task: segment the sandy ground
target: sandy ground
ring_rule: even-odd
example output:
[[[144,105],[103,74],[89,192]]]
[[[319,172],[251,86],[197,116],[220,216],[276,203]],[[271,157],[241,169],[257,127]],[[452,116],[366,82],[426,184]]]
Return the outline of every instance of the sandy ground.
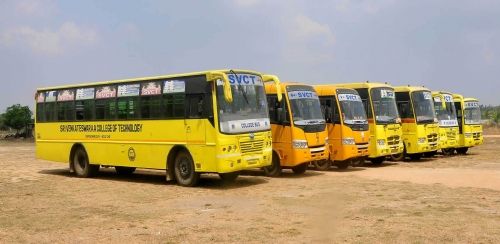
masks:
[[[92,243],[99,242],[151,242],[155,243],[202,242],[298,242],[380,242],[429,243],[451,242],[474,243],[500,243],[500,137],[487,137],[484,145],[472,149],[467,156],[439,157],[413,162],[385,163],[380,167],[374,167],[369,164],[343,171],[333,170],[327,172],[309,171],[301,177],[287,172],[282,178],[266,178],[259,172],[251,172],[241,177],[233,184],[224,184],[215,176],[205,176],[198,188],[184,188],[164,181],[164,173],[157,171],[139,170],[136,174],[126,177],[116,175],[112,169],[103,169],[96,178],[82,179],[71,176],[66,165],[35,159],[33,143],[0,141],[0,243],[25,242],[31,243],[74,242]]]

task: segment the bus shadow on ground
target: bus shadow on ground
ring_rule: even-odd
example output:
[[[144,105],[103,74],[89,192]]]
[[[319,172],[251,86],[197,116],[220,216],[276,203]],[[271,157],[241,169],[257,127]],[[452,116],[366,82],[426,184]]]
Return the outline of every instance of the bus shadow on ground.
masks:
[[[177,186],[176,181],[166,181],[165,175],[162,171],[146,170],[139,169],[131,175],[118,175],[113,168],[101,168],[97,174],[90,179],[99,180],[125,182],[156,185],[168,185]],[[215,189],[226,189],[247,187],[260,184],[267,183],[267,180],[259,177],[238,177],[235,182],[226,182],[220,179],[219,175],[213,174],[202,174],[197,187]],[[79,179],[81,179],[77,177],[67,169],[51,169],[49,170],[42,170],[37,173]]]
[[[265,178],[271,179],[272,178],[303,178],[319,176],[325,174],[318,171],[314,171],[310,169],[309,169],[303,174],[296,174],[291,171],[293,170],[284,169],[281,174],[280,176],[274,177],[266,176],[263,170],[250,170],[244,171],[239,175],[250,176],[261,176]]]
[[[367,162],[362,163],[354,167],[357,168],[363,168],[361,169],[370,168],[380,168],[394,166],[399,164],[397,163],[406,162],[404,161],[397,162],[395,161],[385,161],[381,164],[374,164],[370,162],[367,161]]]

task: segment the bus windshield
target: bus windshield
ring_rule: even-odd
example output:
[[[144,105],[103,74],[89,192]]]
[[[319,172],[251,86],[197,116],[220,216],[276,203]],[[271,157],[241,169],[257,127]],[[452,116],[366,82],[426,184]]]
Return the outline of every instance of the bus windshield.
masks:
[[[416,91],[412,93],[412,102],[416,117],[416,122],[419,123],[433,123],[435,120],[435,113],[434,111],[431,92],[427,91]]]
[[[440,127],[441,126],[458,126],[456,111],[452,96],[447,94],[442,94],[442,96],[438,96],[434,97],[434,104],[436,115],[438,119]],[[443,101],[445,105],[445,107],[443,107]],[[442,100],[440,99],[444,99],[444,101]]]
[[[385,124],[393,123],[397,123],[399,116],[398,111],[396,105],[394,89],[387,87],[381,88],[375,88],[371,89],[371,98],[373,106],[375,118],[376,123]]]
[[[337,95],[340,105],[343,122],[346,124],[368,124],[366,113],[360,96],[356,94],[352,93],[340,93]]]
[[[464,114],[465,124],[480,124],[481,122],[481,114],[479,104],[478,102],[465,102],[464,105]]]
[[[288,86],[288,97],[290,102],[292,117],[293,121],[295,125],[302,126],[324,124],[326,123],[322,113],[320,104],[319,99],[315,91],[311,87],[307,86]]]
[[[232,134],[270,130],[270,122],[264,86],[260,76],[248,74],[227,74],[231,85],[233,101],[230,103],[224,99],[223,85],[223,81],[217,81],[216,85],[217,93],[217,100],[218,114],[221,132]]]

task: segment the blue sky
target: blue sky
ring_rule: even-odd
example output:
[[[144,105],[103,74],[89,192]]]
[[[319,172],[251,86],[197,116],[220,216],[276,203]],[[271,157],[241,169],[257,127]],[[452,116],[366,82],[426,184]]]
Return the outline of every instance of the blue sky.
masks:
[[[224,68],[250,69],[278,75],[282,80],[300,81],[314,84],[372,80],[388,82],[394,85],[424,85],[434,90],[446,90],[479,98],[483,104],[500,104],[500,1],[488,0],[438,0],[402,1],[391,0],[369,1],[360,0],[272,1],[257,0],[171,1],[98,1],[0,0],[0,112],[15,102],[31,106],[36,87],[57,85]]]

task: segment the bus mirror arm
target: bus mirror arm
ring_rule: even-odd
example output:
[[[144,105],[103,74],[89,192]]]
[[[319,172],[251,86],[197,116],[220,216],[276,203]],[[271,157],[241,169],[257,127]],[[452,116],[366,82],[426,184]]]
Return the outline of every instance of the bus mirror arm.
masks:
[[[282,98],[282,93],[281,88],[280,81],[278,77],[274,75],[262,75],[262,78],[264,82],[269,82],[273,81],[274,82],[276,86],[276,90],[278,101],[281,102]]]
[[[226,74],[222,72],[210,72],[208,73],[207,74],[207,80],[209,81],[213,81],[222,80],[223,83],[224,97],[227,102],[232,103],[233,100],[231,87],[227,74]]]

